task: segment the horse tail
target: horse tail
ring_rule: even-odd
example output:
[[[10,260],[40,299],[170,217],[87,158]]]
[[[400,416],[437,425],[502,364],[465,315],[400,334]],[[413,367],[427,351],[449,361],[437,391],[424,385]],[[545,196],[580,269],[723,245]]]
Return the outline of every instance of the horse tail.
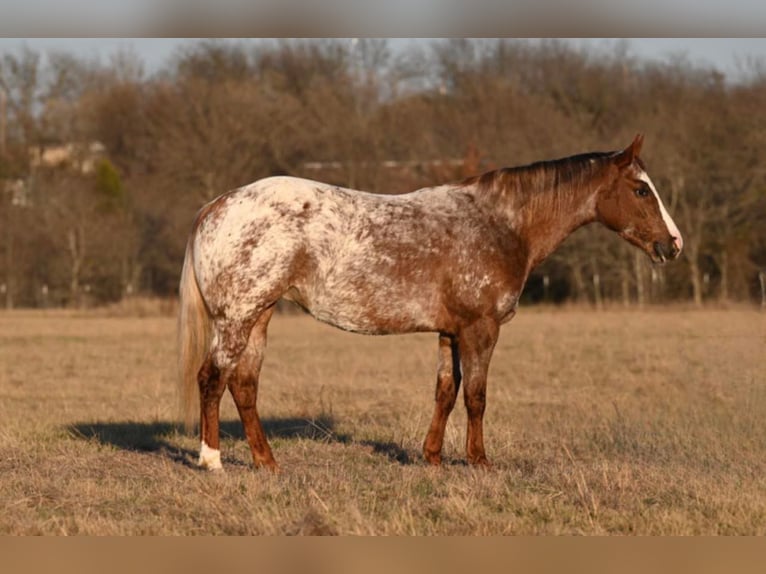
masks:
[[[202,296],[194,270],[193,253],[193,233],[187,244],[179,289],[180,304],[177,333],[178,341],[178,376],[180,407],[186,431],[190,432],[199,411],[194,409],[198,402],[198,391],[197,376],[210,348],[211,321],[207,306]]]

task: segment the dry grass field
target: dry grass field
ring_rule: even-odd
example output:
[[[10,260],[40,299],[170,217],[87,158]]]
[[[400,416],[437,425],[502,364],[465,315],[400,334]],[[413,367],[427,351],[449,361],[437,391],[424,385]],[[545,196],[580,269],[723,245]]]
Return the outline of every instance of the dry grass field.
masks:
[[[174,373],[174,320],[167,317],[128,318],[53,312],[0,312],[0,534],[640,534],[766,534],[766,315],[752,310],[706,310],[593,311],[524,308],[503,330],[490,372],[485,433],[492,470],[476,470],[464,464],[465,411],[459,402],[448,427],[443,468],[426,467],[419,453],[431,414],[436,360],[436,335],[368,338],[339,332],[302,316],[276,316],[272,322],[258,405],[282,472],[254,471],[230,396],[223,399],[223,474],[196,470],[197,439],[177,431]]]

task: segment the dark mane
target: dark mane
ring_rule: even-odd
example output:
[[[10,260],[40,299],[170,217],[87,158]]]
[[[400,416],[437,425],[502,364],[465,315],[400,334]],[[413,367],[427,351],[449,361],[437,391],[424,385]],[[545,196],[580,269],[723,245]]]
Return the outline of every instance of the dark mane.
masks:
[[[540,161],[518,167],[505,167],[467,178],[460,182],[461,186],[476,185],[478,194],[497,193],[519,197],[526,195],[534,195],[547,189],[576,187],[591,179],[595,173],[601,169],[615,152],[590,152],[553,160]]]

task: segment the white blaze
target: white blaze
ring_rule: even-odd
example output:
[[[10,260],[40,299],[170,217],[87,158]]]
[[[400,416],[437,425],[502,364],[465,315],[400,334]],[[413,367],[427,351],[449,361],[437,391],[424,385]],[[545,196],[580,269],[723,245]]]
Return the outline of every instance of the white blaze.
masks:
[[[639,176],[642,181],[646,182],[656,198],[658,202],[662,218],[666,225],[669,233],[672,237],[676,238],[675,241],[676,246],[680,252],[683,247],[683,240],[679,230],[667,211],[656,189],[648,175],[642,171]]]
[[[222,468],[220,454],[219,450],[210,448],[204,441],[202,441],[200,451],[198,466],[210,470],[221,470]]]

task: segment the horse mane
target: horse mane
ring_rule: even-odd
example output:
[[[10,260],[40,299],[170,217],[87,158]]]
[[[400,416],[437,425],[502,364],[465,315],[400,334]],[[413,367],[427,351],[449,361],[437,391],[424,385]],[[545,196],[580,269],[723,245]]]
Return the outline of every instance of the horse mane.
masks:
[[[523,205],[529,202],[536,202],[542,199],[543,192],[553,189],[557,189],[556,198],[563,199],[567,191],[574,192],[592,182],[615,152],[590,152],[553,160],[540,161],[521,166],[501,168],[466,178],[458,184],[462,186],[475,186],[477,196],[495,200],[501,199]]]

